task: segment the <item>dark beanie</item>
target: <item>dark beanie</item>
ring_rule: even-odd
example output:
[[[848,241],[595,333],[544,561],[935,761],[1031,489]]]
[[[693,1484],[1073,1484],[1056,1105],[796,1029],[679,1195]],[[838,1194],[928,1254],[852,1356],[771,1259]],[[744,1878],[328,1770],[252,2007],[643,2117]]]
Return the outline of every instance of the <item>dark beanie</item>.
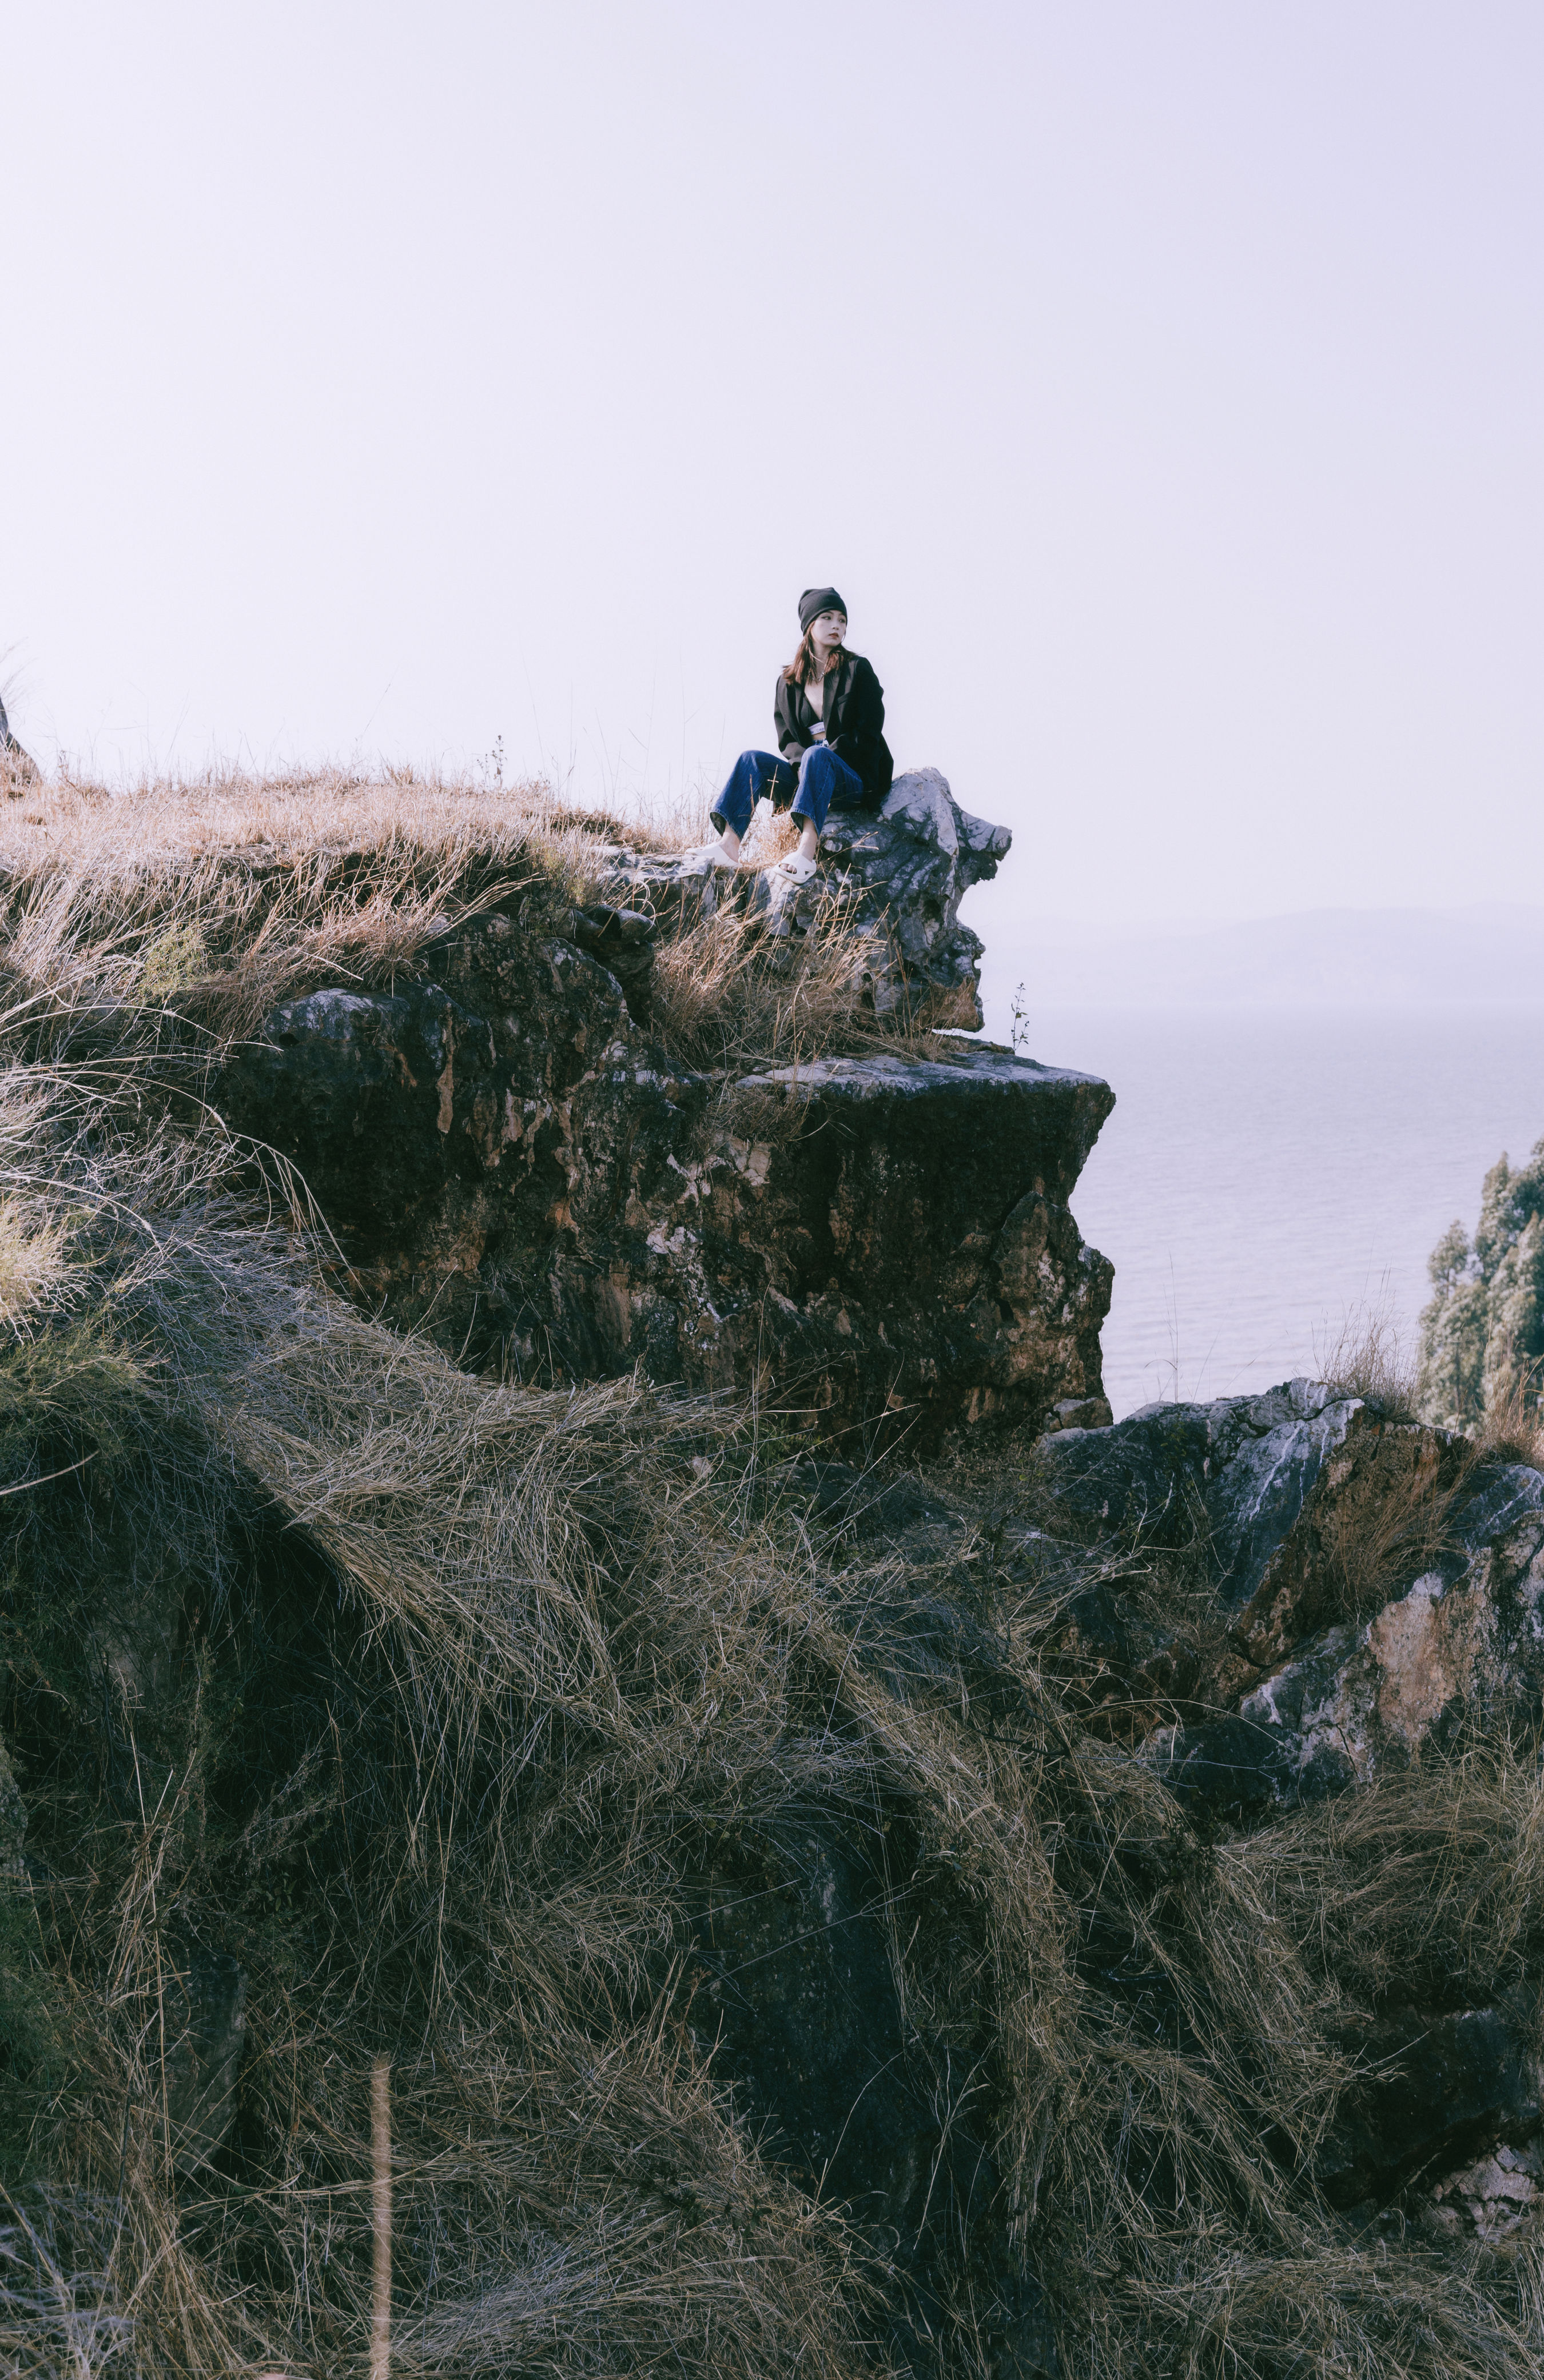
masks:
[[[840,611],[845,618],[846,607],[839,593],[833,587],[807,589],[799,599],[798,616],[801,633],[807,633],[812,621],[825,611]]]

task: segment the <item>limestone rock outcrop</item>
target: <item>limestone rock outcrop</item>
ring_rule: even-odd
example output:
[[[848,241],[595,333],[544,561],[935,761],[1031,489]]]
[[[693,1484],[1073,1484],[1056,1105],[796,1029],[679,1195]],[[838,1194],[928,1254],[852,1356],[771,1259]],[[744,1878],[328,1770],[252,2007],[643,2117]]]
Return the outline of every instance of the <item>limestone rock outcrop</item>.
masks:
[[[983,944],[958,918],[961,901],[970,886],[991,878],[1011,847],[1011,832],[965,812],[941,772],[929,767],[901,775],[879,812],[831,815],[822,832],[819,875],[805,886],[784,881],[768,870],[731,878],[679,856],[611,847],[608,887],[633,909],[680,905],[710,914],[726,898],[743,897],[774,937],[793,939],[833,918],[851,930],[858,946],[858,983],[881,1018],[906,1007],[921,1024],[972,1031],[982,1026],[979,965]]]
[[[1113,1095],[1096,1078],[967,1044],[936,1060],[893,1054],[826,1058],[796,1067],[699,1072],[677,1066],[649,1028],[652,903],[716,898],[716,880],[613,849],[602,860],[618,901],[577,911],[565,938],[532,930],[517,894],[447,934],[426,953],[424,979],[389,992],[328,987],[282,1006],[228,1067],[219,1097],[232,1123],[298,1166],[319,1201],[359,1293],[401,1319],[425,1322],[473,1363],[559,1380],[614,1376],[642,1361],[653,1379],[714,1391],[752,1386],[835,1433],[900,1419],[923,1442],[962,1419],[1105,1421],[1099,1341],[1112,1270],[1080,1237],[1067,1200]],[[962,891],[995,867],[1007,835],[961,813],[935,771],[901,781],[881,818],[841,821],[832,897],[857,905],[879,1006],[903,978],[954,1015],[976,1017],[976,939],[956,921]],[[768,920],[770,933],[798,931],[802,894]]]
[[[1042,1475],[1063,1509],[1096,1529],[1137,1534],[1152,1544],[1193,1548],[1214,1585],[1220,1634],[1206,1681],[1211,1699],[1237,1714],[1172,1732],[1161,1756],[1185,1791],[1239,1806],[1322,1793],[1407,1766],[1470,1717],[1505,1712],[1530,1727],[1544,1709],[1544,1475],[1520,1463],[1477,1462],[1470,1441],[1419,1425],[1388,1421],[1375,1404],[1299,1378],[1258,1397],[1148,1407],[1110,1429],[1057,1432],[1041,1448]]]

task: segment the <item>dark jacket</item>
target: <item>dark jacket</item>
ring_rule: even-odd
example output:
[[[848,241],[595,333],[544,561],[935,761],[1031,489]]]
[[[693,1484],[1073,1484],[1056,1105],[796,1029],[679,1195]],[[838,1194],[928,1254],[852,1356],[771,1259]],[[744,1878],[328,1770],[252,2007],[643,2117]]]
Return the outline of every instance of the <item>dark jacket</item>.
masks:
[[[816,712],[805,689],[779,675],[774,698],[774,723],[780,754],[796,764],[814,739],[811,731],[817,718],[823,716],[827,746],[854,770],[864,784],[869,807],[878,808],[890,790],[894,773],[892,757],[882,734],[884,709],[882,690],[869,662],[843,649],[821,687],[824,712]]]

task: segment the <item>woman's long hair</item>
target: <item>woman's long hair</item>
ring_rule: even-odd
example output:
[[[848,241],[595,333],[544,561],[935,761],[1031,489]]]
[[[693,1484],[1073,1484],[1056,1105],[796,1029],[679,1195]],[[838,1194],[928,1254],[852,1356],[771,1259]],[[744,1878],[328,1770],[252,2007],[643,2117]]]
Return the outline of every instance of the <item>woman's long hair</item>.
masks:
[[[784,681],[808,687],[814,664],[816,649],[812,623],[802,638],[793,660],[782,672]],[[832,650],[831,666],[834,666],[845,647],[840,641]]]

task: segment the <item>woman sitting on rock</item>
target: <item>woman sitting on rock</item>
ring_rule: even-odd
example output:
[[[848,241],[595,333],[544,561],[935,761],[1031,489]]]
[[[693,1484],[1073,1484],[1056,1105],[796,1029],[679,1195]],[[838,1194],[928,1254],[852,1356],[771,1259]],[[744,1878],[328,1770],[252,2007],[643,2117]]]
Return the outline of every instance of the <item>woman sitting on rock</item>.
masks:
[[[834,588],[807,589],[797,605],[802,639],[792,662],[779,674],[773,716],[781,759],[760,749],[742,751],[710,817],[718,834],[693,856],[705,867],[736,868],[742,840],[759,799],[766,794],[779,809],[790,808],[803,828],[797,849],[779,863],[777,872],[800,883],[814,876],[819,837],[829,811],[877,809],[891,788],[894,763],[883,735],[883,691],[869,662],[845,650],[846,607]]]

